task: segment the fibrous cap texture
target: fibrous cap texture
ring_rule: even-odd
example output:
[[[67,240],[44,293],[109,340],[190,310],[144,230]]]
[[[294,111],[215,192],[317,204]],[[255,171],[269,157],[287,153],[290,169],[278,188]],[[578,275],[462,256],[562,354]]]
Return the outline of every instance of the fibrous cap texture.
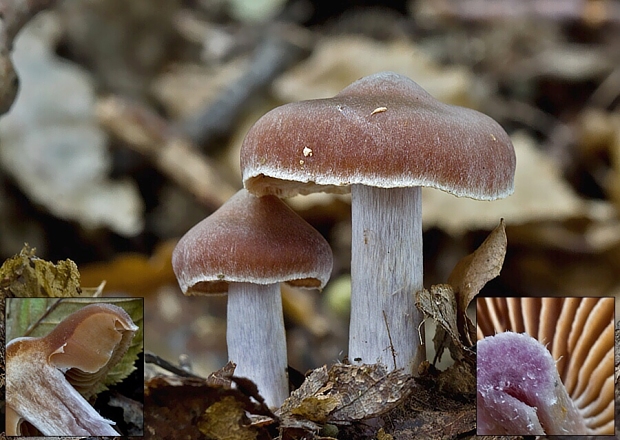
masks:
[[[513,192],[513,181],[516,163],[514,148],[504,129],[490,117],[473,110],[440,103],[409,78],[390,72],[383,72],[357,80],[332,98],[305,101],[287,104],[268,112],[250,129],[242,145],[241,164],[245,188],[258,195],[273,194],[283,197],[320,191],[342,193],[348,192],[351,184],[360,184],[382,188],[424,186],[438,188],[458,196],[489,200],[505,197]]]
[[[316,230],[279,199],[274,196],[256,197],[242,189],[215,212],[188,231],[180,240],[173,253],[172,264],[182,291],[187,294],[205,294],[226,293],[230,282],[246,282],[258,284],[269,284],[284,282],[301,287],[322,289],[331,274],[333,258],[329,244]]]

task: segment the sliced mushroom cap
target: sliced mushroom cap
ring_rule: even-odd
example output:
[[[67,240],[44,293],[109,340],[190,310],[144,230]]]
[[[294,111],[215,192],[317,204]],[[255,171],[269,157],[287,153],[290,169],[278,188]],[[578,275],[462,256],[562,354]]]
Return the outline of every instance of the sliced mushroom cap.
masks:
[[[589,435],[613,435],[614,428],[614,299],[609,297],[605,298],[477,298],[477,335],[479,340],[485,337],[508,331],[527,334],[535,338],[548,349],[556,363],[559,375],[579,413],[583,417]]]
[[[122,357],[127,350],[135,333],[138,329],[129,316],[122,308],[109,304],[90,304],[73,313],[60,323],[47,335],[39,338],[21,337],[8,342],[6,350],[6,399],[8,410],[7,435],[18,435],[22,419],[29,422],[45,435],[119,435],[110,425],[114,423],[102,418],[83,397],[92,395],[95,386]]]

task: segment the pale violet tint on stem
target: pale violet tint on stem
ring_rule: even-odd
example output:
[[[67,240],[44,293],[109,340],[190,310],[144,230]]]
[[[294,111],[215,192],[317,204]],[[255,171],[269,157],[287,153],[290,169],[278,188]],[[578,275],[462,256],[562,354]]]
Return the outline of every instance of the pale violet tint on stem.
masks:
[[[586,434],[585,422],[569,396],[559,376],[555,362],[548,350],[539,341],[524,333],[505,332],[479,340],[477,347],[477,435],[577,435]]]
[[[331,98],[302,101],[279,106],[261,117],[248,132],[242,144],[240,162],[245,188],[253,194],[286,197],[317,192],[351,193],[352,238],[351,277],[351,313],[348,359],[355,364],[382,363],[392,370],[402,369],[415,375],[425,356],[422,315],[413,302],[414,293],[423,287],[422,201],[420,187],[432,187],[460,196],[492,201],[512,194],[516,160],[513,146],[508,135],[496,121],[477,111],[440,103],[411,79],[393,72],[379,72],[356,81]]]

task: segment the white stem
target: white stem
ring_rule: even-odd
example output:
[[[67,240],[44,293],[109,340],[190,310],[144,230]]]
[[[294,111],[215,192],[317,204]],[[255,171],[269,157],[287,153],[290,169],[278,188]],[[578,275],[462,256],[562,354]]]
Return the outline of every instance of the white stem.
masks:
[[[426,358],[424,346],[420,344],[422,338],[418,333],[422,318],[421,313],[415,306],[415,292],[423,288],[422,224],[421,213],[421,192],[419,187],[382,189],[359,185],[352,185],[352,259],[351,266],[352,288],[349,342],[349,360],[354,364],[383,362],[390,370],[403,369],[408,373],[416,373],[418,365]]]
[[[21,341],[27,342],[34,338],[19,338],[10,342],[7,349],[6,376],[6,404],[12,409],[6,414],[10,414],[15,422],[7,424],[7,435],[19,435],[19,418],[25,419],[38,429],[44,436],[118,436],[117,431],[111,427],[114,423],[102,417],[69,383],[62,372],[49,364],[46,353],[23,350],[11,351],[11,344]]]
[[[287,358],[286,340],[284,327],[281,296],[279,284],[261,285],[246,283],[230,283],[228,292],[227,321],[227,343],[229,360],[237,364],[235,375],[248,378],[257,384],[259,392],[265,399],[267,405],[273,408],[279,408],[288,395]]]

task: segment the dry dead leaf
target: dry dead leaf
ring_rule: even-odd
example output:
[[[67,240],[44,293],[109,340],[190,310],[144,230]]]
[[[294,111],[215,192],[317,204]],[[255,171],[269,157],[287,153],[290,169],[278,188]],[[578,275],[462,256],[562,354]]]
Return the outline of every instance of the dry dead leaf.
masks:
[[[605,202],[590,202],[580,198],[562,177],[560,171],[552,161],[536,148],[533,139],[523,133],[518,133],[511,136],[515,150],[517,161],[515,177],[515,193],[508,198],[494,201],[477,201],[465,198],[458,198],[444,192],[428,188],[423,188],[423,221],[425,227],[438,227],[450,234],[457,236],[476,229],[491,229],[496,225],[499,218],[505,218],[507,226],[551,220],[558,221],[584,216],[595,219],[616,216],[610,204]]]
[[[327,423],[347,425],[359,421],[376,417],[398,406],[410,394],[413,378],[401,371],[387,372],[386,367],[379,364],[355,366],[342,364],[336,364],[328,370],[326,366],[315,370],[306,380],[284,403],[278,412],[281,422],[281,430],[300,429],[310,432],[318,429],[322,424]]]
[[[82,284],[86,286],[95,286],[105,280],[107,292],[121,292],[128,293],[133,296],[147,296],[163,285],[177,283],[171,264],[171,257],[176,241],[166,241],[157,245],[152,256],[147,256],[135,253],[118,254],[112,261],[91,263],[80,267]]]
[[[457,295],[457,305],[459,313],[464,313],[470,303],[486,283],[499,275],[503,264],[507,246],[507,240],[504,220],[502,218],[499,225],[489,235],[476,251],[460,260],[453,270],[448,279],[448,283],[452,285]]]
[[[207,383],[205,379],[170,376],[157,376],[145,382],[145,415],[145,437],[166,439],[201,438],[208,434],[210,439],[246,439],[240,434],[248,434],[257,440],[267,440],[271,438],[264,427],[254,425],[245,415],[246,413],[266,416],[272,416],[264,412],[264,407],[255,403],[246,395],[239,390]],[[227,432],[219,430],[223,426],[232,429],[235,436],[226,438]],[[210,422],[221,419],[215,428],[210,427]],[[239,428],[235,428],[236,423]]]
[[[251,427],[251,422],[245,414],[243,403],[239,402],[232,396],[226,396],[220,401],[214,403],[206,409],[204,413],[199,418],[197,424],[200,431],[210,439],[217,440],[255,440],[258,434],[256,430]]]
[[[107,137],[97,124],[93,108],[95,96],[93,81],[83,69],[56,56],[52,47],[60,31],[57,17],[52,12],[38,16],[27,25],[19,35],[15,43],[14,62],[20,77],[20,93],[12,109],[0,122],[0,137],[2,144],[0,151],[0,165],[32,200],[59,218],[77,221],[86,228],[107,227],[120,235],[133,236],[141,232],[143,227],[143,204],[137,186],[130,180],[110,180],[107,176],[113,162],[107,147]]]
[[[328,415],[338,407],[342,403],[337,396],[319,395],[315,396],[310,396],[303,399],[299,404],[299,406],[291,409],[291,414],[319,423],[327,423]]]
[[[331,97],[335,95],[348,85],[362,77],[384,70],[394,71],[414,79],[433,96],[443,102],[470,107],[477,107],[471,86],[474,80],[468,70],[458,67],[440,66],[426,53],[422,49],[407,41],[401,40],[386,42],[381,42],[357,35],[351,36],[327,37],[318,42],[310,58],[291,69],[274,82],[274,92],[284,102]]]
[[[388,373],[385,367],[377,364],[373,365],[352,366],[340,364],[333,366],[330,370],[330,378],[334,392],[338,393],[342,401],[342,405],[334,410],[330,415],[329,421],[333,423],[349,423],[353,421],[368,419],[378,416],[390,410],[403,401],[411,390],[411,385],[413,378],[409,375],[399,370]]]
[[[444,350],[453,346],[461,346],[461,340],[458,328],[456,295],[452,286],[448,284],[442,284],[438,285],[433,285],[429,288],[416,293],[416,306],[428,317],[432,317],[438,324],[434,338],[436,356],[432,363],[434,364],[439,361]],[[453,353],[456,359],[461,359],[464,354],[460,351]]]
[[[476,375],[474,370],[469,363],[457,360],[453,364],[444,371],[440,372],[436,379],[436,382],[439,390],[445,394],[450,395],[463,396],[468,395],[473,396],[476,391]]]
[[[80,275],[76,264],[68,259],[54,264],[35,257],[35,251],[26,244],[19,254],[6,260],[0,268],[0,294],[4,297],[73,297],[83,295],[80,286]]]
[[[422,383],[416,383],[411,394],[404,404],[384,416],[385,430],[398,440],[431,439],[443,440],[458,438],[467,438],[466,436],[475,433],[476,413],[475,403],[473,399],[456,399],[447,394],[437,391],[436,381],[422,381]]]
[[[303,412],[299,416],[294,414],[295,409],[302,407],[305,399],[317,395],[327,382],[328,378],[327,366],[323,366],[314,370],[306,379],[298,389],[294,391],[291,395],[283,404],[276,414],[280,418],[282,429],[300,429],[309,432],[320,430],[320,424],[307,418]],[[327,414],[321,414],[319,413],[314,416],[321,420],[327,420]]]
[[[502,219],[499,225],[490,234],[477,250],[460,260],[455,267],[448,280],[449,284],[433,285],[427,290],[423,290],[416,293],[416,305],[426,316],[434,319],[438,325],[433,339],[436,353],[433,363],[438,361],[446,348],[450,351],[452,358],[456,361],[465,361],[472,369],[476,355],[470,348],[475,340],[475,327],[465,312],[469,304],[487,282],[499,275],[505,256],[507,244],[504,221]]]

